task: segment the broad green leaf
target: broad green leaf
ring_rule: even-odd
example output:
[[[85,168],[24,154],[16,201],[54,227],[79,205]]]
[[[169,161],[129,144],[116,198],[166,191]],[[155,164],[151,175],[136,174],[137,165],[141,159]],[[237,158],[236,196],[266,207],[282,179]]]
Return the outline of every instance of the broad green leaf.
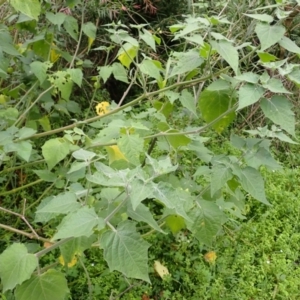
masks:
[[[120,50],[118,54],[118,59],[121,63],[124,66],[128,69],[131,63],[132,63],[138,52],[138,47],[134,46],[129,43],[126,43]]]
[[[34,173],[38,175],[39,178],[47,182],[54,182],[56,181],[58,176],[57,175],[53,173],[48,170],[33,170]]]
[[[218,79],[214,81],[206,88],[206,89],[210,91],[222,91],[220,90],[229,91],[231,88],[231,84],[229,82],[222,79]]]
[[[155,160],[157,159],[151,158],[147,153],[147,164],[151,165],[151,167],[152,167],[156,177],[161,175],[170,173],[175,171],[178,167],[178,165],[173,165],[171,161],[170,157],[167,156],[165,159]]]
[[[255,28],[255,31],[258,37],[261,44],[261,50],[263,51],[268,48],[280,41],[283,37],[285,33],[285,28],[281,25],[271,25],[264,23],[262,23],[258,22]]]
[[[23,127],[19,130],[18,134],[18,138],[21,139],[27,138],[35,134],[36,132],[37,131],[31,128]]]
[[[160,80],[161,77],[160,72],[161,71],[154,62],[154,61],[147,59],[146,59],[142,61],[142,62],[139,66],[141,72],[146,75],[150,76],[151,78],[155,78],[156,80]]]
[[[136,209],[144,199],[151,198],[153,198],[152,188],[151,184],[148,183],[136,178],[132,181],[128,187],[129,191],[128,191],[133,210],[137,210]]]
[[[143,222],[149,225],[155,230],[163,233],[163,231],[158,225],[148,207],[141,203],[133,210],[132,206],[130,202],[128,202],[127,211],[128,216],[134,220],[141,222]]]
[[[101,66],[99,69],[99,75],[103,80],[104,84],[107,80],[111,75],[113,71],[113,67],[111,66]],[[127,79],[127,75],[125,71],[126,77]]]
[[[172,147],[176,149],[180,147],[187,146],[191,141],[192,140],[185,135],[173,135],[175,136],[170,135],[168,136],[166,136],[167,141],[169,142]],[[167,132],[171,133],[175,133],[179,131],[175,130],[170,130]]]
[[[203,200],[197,200],[196,202],[197,206],[190,211],[189,216],[193,221],[192,223],[188,222],[187,225],[188,229],[192,232],[199,241],[201,243],[211,246],[213,241],[218,233],[221,229],[222,225],[226,222],[226,216],[214,202]]]
[[[69,143],[65,140],[61,138],[54,138],[56,139],[51,139],[47,141],[46,142],[42,147],[42,154],[44,158],[45,159],[49,169],[50,170],[61,161],[69,154]]]
[[[76,41],[78,41],[78,25],[77,20],[73,17],[69,15],[66,16],[66,17],[63,25],[68,34]]]
[[[204,90],[200,95],[199,101],[199,105],[203,119],[208,123],[213,122],[234,105],[236,100],[230,97],[226,92],[222,91],[212,91]],[[235,118],[235,112],[230,112],[219,120],[215,122],[212,126],[218,133],[222,132]]]
[[[215,41],[211,41],[210,43],[211,45],[225,61],[229,64],[236,74],[238,73],[239,65],[239,57],[237,49],[229,42],[225,40],[221,40],[217,42]]]
[[[33,61],[30,65],[31,70],[36,77],[37,77],[41,85],[47,78],[47,71],[51,66],[52,65],[48,62]]]
[[[31,299],[38,300],[65,300],[67,295],[69,291],[66,278],[62,273],[53,269],[50,269],[40,275],[35,275],[21,285],[17,287],[15,294],[17,300],[27,300]]]
[[[66,264],[70,263],[76,254],[80,255],[81,254],[87,249],[91,247],[92,243],[98,238],[94,235],[93,235],[89,237],[84,237],[84,236],[71,239],[71,240],[61,246],[60,247],[61,254],[65,263]]]
[[[17,143],[17,153],[21,158],[27,162],[29,161],[32,151],[32,146],[30,142],[26,141],[22,141]]]
[[[46,115],[44,116],[38,120],[39,123],[42,127],[44,131],[50,131],[51,129],[51,124],[48,116]]]
[[[183,107],[187,108],[195,117],[199,117],[197,116],[196,107],[196,102],[192,94],[186,89],[184,89],[181,93],[179,99]]]
[[[13,40],[8,28],[3,25],[0,24],[0,58],[1,60],[0,65],[3,70],[2,71],[6,70],[8,66],[9,63],[8,62],[4,64],[5,60],[5,55],[4,57],[3,52],[13,56],[20,56],[21,54],[17,50],[13,43]]]
[[[81,87],[83,76],[82,70],[80,69],[68,69],[67,72],[70,76],[72,81],[78,85],[80,87]]]
[[[139,165],[140,163],[140,155],[143,151],[144,145],[144,140],[137,135],[122,135],[120,139],[118,141],[118,145],[120,150],[125,156],[128,161],[135,165]]]
[[[296,43],[288,38],[289,37],[283,36],[281,40],[279,41],[279,45],[285,49],[293,53],[300,54],[300,49],[296,44]]]
[[[261,202],[267,205],[271,205],[270,204],[266,198],[265,194],[264,181],[260,173],[255,169],[251,167],[247,167],[243,169],[234,170],[235,175],[237,175],[244,190],[248,192],[252,197]]]
[[[143,28],[142,31],[142,33],[140,33],[140,38],[149,46],[155,51],[156,51],[155,40],[152,34],[147,30]]]
[[[41,5],[39,0],[25,0],[27,1],[19,0],[10,0],[10,4],[14,7],[14,9],[30,17],[30,18],[38,20],[38,18],[41,12]]]
[[[281,128],[285,130],[290,134],[295,137],[295,118],[294,114],[292,110],[293,107],[289,100],[286,97],[278,95],[274,95],[271,99],[263,99],[261,103],[261,107],[266,117],[270,119],[276,124],[280,126]]]
[[[36,214],[43,214],[47,213],[56,214],[66,214],[70,212],[76,211],[77,209],[81,207],[81,205],[77,200],[76,194],[71,192],[67,192],[58,195],[54,197],[49,201],[47,199],[47,204],[42,207],[37,209]]]
[[[248,82],[250,83],[257,84],[259,80],[259,75],[252,72],[247,72],[240,75],[236,76],[235,75],[235,79]]]
[[[265,89],[258,85],[257,84],[255,85],[249,83],[245,83],[242,87],[241,86],[238,92],[239,98],[239,103],[238,110],[242,109],[255,103],[262,97],[265,91]]]
[[[264,63],[274,62],[275,61],[279,59],[275,56],[269,53],[261,51],[258,51],[257,53],[261,61]]]
[[[13,289],[17,285],[22,283],[29,278],[38,265],[38,261],[37,257],[33,254],[28,253],[28,251],[25,245],[18,243],[14,243],[1,253],[0,258],[0,275],[3,287],[3,292]]]
[[[98,231],[99,230],[103,229],[105,226],[104,220],[98,216],[95,212],[94,208],[89,208],[85,206],[76,211],[67,215],[58,226],[57,229],[58,229],[57,233],[53,236],[52,240],[61,239],[71,237],[79,237],[84,236],[88,237],[92,235],[94,231],[92,230],[97,226]]]
[[[67,15],[63,13],[58,12],[58,13],[55,14],[51,12],[46,12],[46,18],[53,24],[58,26],[59,30],[60,30],[61,25],[63,24]]]
[[[91,22],[88,22],[84,24],[83,25],[82,29],[85,34],[90,38],[95,39],[96,37],[96,33],[97,29],[95,25]]]
[[[201,66],[204,60],[199,55],[198,51],[191,50],[189,51],[184,53],[180,53],[176,54],[177,62],[171,72],[170,77],[187,73]]]
[[[278,93],[293,94],[287,90],[283,85],[282,81],[278,79],[274,78],[271,78],[268,82],[263,85],[263,87],[268,89],[272,92],[274,93]]]
[[[273,17],[271,15],[265,14],[243,14],[251,18],[261,21],[265,22],[270,23],[273,21]]]
[[[112,66],[113,69],[112,72],[115,78],[116,79],[123,82],[128,83],[129,83],[128,80],[127,72],[123,65],[119,63],[114,63]]]
[[[156,185],[153,181],[152,184],[152,192],[155,198],[165,205],[167,208],[174,209],[176,213],[176,214],[182,216],[185,220],[190,220],[185,210],[185,203],[190,200],[190,195],[181,190],[177,189],[176,189],[170,184],[162,181],[157,184]]]
[[[150,283],[150,280],[148,274],[148,249],[150,245],[140,237],[140,233],[136,232],[135,223],[128,221],[124,221],[119,224],[117,229],[113,231],[106,231],[102,236],[99,243],[104,250],[104,257],[108,264],[110,271],[116,270],[122,273],[127,277],[139,279],[146,281]]]
[[[213,166],[211,176],[211,196],[213,197],[215,193],[219,190],[224,187],[227,182],[227,181],[231,179],[233,175],[230,168],[229,167],[222,164],[217,164],[219,165]]]
[[[184,218],[180,216],[176,215],[171,215],[167,217],[165,221],[166,222],[166,226],[171,230],[173,234],[177,234],[178,232],[186,227],[186,224]]]
[[[251,150],[251,152],[246,154],[244,158],[245,158],[245,160],[249,166],[254,168],[257,169],[261,166],[266,166],[273,170],[281,169],[281,167],[278,163],[272,156],[270,152],[264,148],[260,147],[258,151],[253,153]]]
[[[94,156],[95,158],[96,154],[96,153],[82,149],[81,149],[74,151],[72,154],[73,157],[78,160],[89,161],[91,161]]]

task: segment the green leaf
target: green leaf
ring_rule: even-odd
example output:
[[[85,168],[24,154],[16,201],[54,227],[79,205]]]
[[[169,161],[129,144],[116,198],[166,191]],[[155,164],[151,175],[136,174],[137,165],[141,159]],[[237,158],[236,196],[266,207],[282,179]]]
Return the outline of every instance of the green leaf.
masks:
[[[38,18],[41,12],[41,5],[39,0],[25,0],[27,1],[19,0],[10,0],[10,4],[14,7],[14,9],[30,17],[30,18],[38,20]]]
[[[67,15],[65,19],[64,24],[63,24],[65,29],[70,36],[76,41],[78,41],[78,25],[77,20],[73,17],[69,15]]]
[[[157,223],[154,219],[148,207],[147,207],[143,204],[142,203],[137,206],[134,211],[130,202],[128,202],[127,211],[128,216],[134,220],[141,222],[143,222],[149,225],[155,230],[163,233],[163,230],[159,227]]]
[[[264,181],[260,173],[255,169],[251,167],[245,167],[247,168],[234,170],[234,174],[237,175],[244,190],[246,191],[257,200],[267,205],[271,205],[270,204],[266,198],[265,193],[264,185]]]
[[[129,186],[128,187],[129,191],[128,192],[130,197],[130,201],[134,210],[136,210],[136,209],[144,199],[151,198],[153,197],[152,190],[152,186],[147,181],[143,181],[140,179],[135,178],[135,179],[131,181]]]
[[[180,216],[176,215],[170,215],[166,218],[165,223],[166,221],[166,226],[169,227],[173,234],[177,234],[178,232],[186,227],[185,219]]]
[[[300,49],[296,44],[296,43],[288,38],[289,37],[283,36],[281,40],[279,41],[279,45],[285,49],[293,53],[300,54]]]
[[[61,138],[56,138],[46,141],[45,143],[42,147],[42,154],[44,158],[45,159],[49,169],[50,170],[61,161],[69,154],[69,143],[65,140]]]
[[[283,96],[275,95],[269,100],[267,99],[263,99],[261,103],[261,108],[263,111],[266,117],[268,118],[285,130],[290,134],[295,137],[295,118],[294,114],[292,110],[293,106],[287,98]]]
[[[49,202],[47,199],[47,204],[42,207],[37,209],[36,214],[57,214],[55,215],[62,214],[66,214],[75,211],[82,206],[81,205],[78,201],[77,203],[77,198],[75,194],[71,192],[67,192],[58,195],[54,197]]]
[[[285,28],[281,25],[271,25],[264,23],[262,23],[258,22],[255,28],[255,31],[258,37],[261,44],[261,50],[263,51],[268,48],[280,41],[283,37],[285,33]]]
[[[89,237],[82,237],[74,238],[69,241],[61,246],[60,245],[60,250],[64,260],[65,264],[66,264],[70,263],[76,254],[80,254],[87,249],[91,247],[92,243],[94,242],[97,237],[93,235]]]
[[[143,28],[142,31],[142,33],[140,33],[140,38],[149,46],[155,51],[156,51],[155,40],[151,33],[147,30]]]
[[[211,41],[210,43],[211,45],[228,64],[229,64],[236,74],[238,73],[239,61],[239,57],[237,49],[229,42],[225,40],[221,40],[217,42],[215,41]]]
[[[32,151],[32,146],[30,142],[26,141],[22,141],[17,143],[17,153],[21,158],[27,162],[29,161]]]
[[[4,62],[5,61],[5,57],[3,56],[3,52],[13,56],[20,56],[20,54],[14,46],[12,37],[10,33],[6,27],[0,25],[0,56],[1,62]],[[0,67],[4,68],[4,66],[6,71],[8,65],[3,65]]]
[[[264,63],[274,62],[275,61],[279,59],[275,56],[271,54],[266,52],[258,51],[257,53],[261,61]]]
[[[141,279],[150,283],[150,280],[148,274],[148,249],[150,245],[140,237],[140,234],[136,232],[135,223],[128,221],[124,221],[119,224],[117,229],[113,231],[106,231],[102,236],[99,243],[104,250],[104,257],[108,264],[110,271],[116,270],[122,273],[127,277]]]
[[[88,22],[84,24],[83,23],[82,30],[89,38],[94,39],[96,38],[96,33],[97,29],[95,25],[91,22]]]
[[[240,75],[236,76],[235,75],[235,79],[242,81],[245,81],[250,83],[257,84],[259,80],[259,75],[252,72],[247,72]]]
[[[261,21],[271,23],[273,21],[273,17],[271,15],[265,14],[243,14],[251,18]]]
[[[55,14],[51,12],[46,12],[46,17],[52,24],[57,25],[59,30],[60,30],[61,25],[63,24],[67,15],[63,13],[58,12],[58,13]]]
[[[48,170],[33,170],[34,173],[38,175],[39,178],[47,182],[54,182],[56,181],[58,176],[57,175],[53,173]]]
[[[52,240],[62,239],[70,237],[79,237],[84,236],[88,237],[92,235],[94,231],[93,231],[96,226],[98,226],[98,230],[104,229],[105,225],[104,220],[97,215],[94,208],[90,208],[85,206],[76,211],[67,215],[58,226],[57,229],[58,229],[57,233],[53,236]]]
[[[181,93],[179,99],[183,107],[187,108],[195,117],[199,117],[197,116],[196,107],[196,102],[192,94],[186,89],[184,89]]]
[[[35,134],[36,132],[37,131],[31,128],[23,127],[19,130],[18,134],[18,138],[21,139],[27,138]]]
[[[201,66],[204,60],[200,57],[198,51],[190,50],[190,51],[183,53],[179,53],[175,55],[178,61],[172,70],[170,76],[168,77],[172,77],[172,76],[184,74],[193,70]]]
[[[199,101],[199,105],[202,115],[203,119],[208,123],[213,121],[232,107],[235,103],[235,99],[230,97],[226,92],[222,91],[212,91],[204,90],[200,95]],[[230,112],[225,116],[211,126],[218,132],[222,132],[235,118],[235,112]]]
[[[33,61],[30,65],[31,70],[36,77],[37,77],[41,85],[47,78],[47,71],[51,66],[52,65],[48,62]]]
[[[83,76],[82,70],[80,69],[68,69],[67,72],[70,76],[72,81],[78,85],[80,87],[81,87]]]
[[[226,216],[224,214],[220,209],[214,202],[203,200],[196,200],[197,207],[192,210],[189,214],[190,217],[193,221],[193,223],[188,222],[187,225],[188,229],[192,232],[199,241],[200,242],[205,244],[211,246],[213,241],[220,230],[221,230],[222,224],[224,224],[226,220]]]
[[[27,300],[31,299],[38,300],[64,300],[69,292],[67,281],[62,273],[53,269],[51,269],[38,276],[34,275],[31,279],[27,281],[20,286],[18,286],[15,293],[16,297],[16,300]]]
[[[239,96],[239,103],[238,110],[242,109],[255,103],[262,97],[265,91],[265,89],[258,85],[254,85],[249,83],[247,83],[241,87],[240,88],[238,92]]]
[[[143,151],[144,147],[144,140],[137,135],[122,135],[117,144],[119,146],[120,150],[125,156],[128,161],[135,165],[139,165],[140,163],[140,155]]]
[[[81,148],[81,149],[74,151],[72,154],[73,157],[78,160],[82,160],[87,162],[92,160],[92,158],[96,156],[96,153],[89,151],[85,150]]]
[[[190,220],[185,210],[185,204],[190,198],[189,194],[179,189],[175,189],[172,185],[166,182],[161,182],[160,182],[156,185],[153,181],[152,184],[152,192],[155,198],[165,205],[167,208],[174,209],[176,213],[176,214],[181,216],[187,220]]]
[[[229,167],[222,164],[217,164],[219,165],[213,166],[211,176],[211,196],[213,197],[215,193],[219,190],[224,187],[227,182],[227,181],[231,179],[233,175],[231,170]]]
[[[20,284],[29,278],[38,265],[38,261],[37,257],[33,254],[28,253],[28,251],[25,245],[18,243],[14,243],[1,253],[0,258],[0,275],[3,287],[3,292],[13,289],[16,285]]]
[[[287,90],[283,85],[282,81],[278,79],[274,78],[271,78],[268,82],[263,85],[263,87],[268,89],[272,92],[274,93],[278,93],[293,94]]]
[[[156,79],[156,80],[160,80],[161,78],[160,71],[162,70],[158,68],[156,64],[153,60],[146,59],[145,58],[139,66],[140,70],[143,74],[144,74]]]
[[[111,75],[113,71],[113,67],[111,66],[101,66],[99,69],[99,75],[103,80],[104,84],[107,80]],[[127,80],[127,75],[125,70],[125,72],[126,76],[125,76]]]
[[[112,72],[115,78],[116,79],[129,84],[127,74],[126,70],[122,64],[118,63],[114,63],[112,66],[113,69]]]

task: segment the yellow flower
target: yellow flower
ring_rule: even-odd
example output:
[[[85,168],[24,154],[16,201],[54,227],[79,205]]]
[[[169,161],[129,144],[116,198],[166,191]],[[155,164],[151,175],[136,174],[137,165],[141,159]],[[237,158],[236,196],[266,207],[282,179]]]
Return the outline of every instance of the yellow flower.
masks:
[[[211,264],[214,264],[217,258],[216,252],[212,251],[207,252],[204,256],[205,261],[206,261]]]
[[[105,114],[109,111],[109,106],[110,106],[109,102],[105,101],[103,102],[98,103],[96,107],[96,111],[97,115],[101,116]]]
[[[67,265],[69,268],[74,266],[75,265],[76,265],[78,259],[76,255],[76,253],[75,253],[70,262],[67,263]],[[65,263],[63,256],[61,254],[59,258],[59,263],[64,266],[66,265],[66,261]]]

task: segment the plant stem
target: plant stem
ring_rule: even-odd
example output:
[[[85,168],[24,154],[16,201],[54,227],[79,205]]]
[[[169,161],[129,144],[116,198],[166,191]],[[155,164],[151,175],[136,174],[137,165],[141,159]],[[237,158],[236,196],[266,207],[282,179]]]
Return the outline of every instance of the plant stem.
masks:
[[[23,186],[16,188],[12,189],[12,190],[0,193],[0,196],[4,196],[15,193],[19,191],[27,188],[31,186],[35,185],[44,181],[45,180],[39,179],[35,181]]]
[[[73,239],[75,237],[68,237],[70,238],[63,239],[42,250],[34,254],[38,258],[44,255],[49,252],[50,252],[54,249],[55,249],[64,244]],[[47,241],[51,243],[48,239]]]

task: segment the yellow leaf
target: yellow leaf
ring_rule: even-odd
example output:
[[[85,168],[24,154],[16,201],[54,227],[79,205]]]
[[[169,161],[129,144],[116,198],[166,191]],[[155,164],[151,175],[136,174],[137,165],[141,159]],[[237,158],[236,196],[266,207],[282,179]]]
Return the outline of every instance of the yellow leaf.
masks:
[[[76,254],[75,254],[72,259],[67,265],[69,268],[74,266],[75,265],[76,265],[78,259],[77,258]],[[61,265],[65,266],[66,264],[62,255],[60,255],[59,260],[59,261]]]
[[[106,149],[108,153],[109,159],[109,163],[110,165],[115,161],[119,160],[123,160],[128,161],[117,145],[112,145],[114,146],[107,146]]]
[[[121,53],[120,51],[119,54],[118,58],[122,65],[128,68],[133,60],[136,56],[138,51],[138,47],[134,46],[133,46],[130,44],[125,44],[124,49],[121,49]]]
[[[95,39],[90,37],[88,37],[88,49],[89,51]]]
[[[204,256],[205,261],[206,261],[211,264],[214,264],[217,258],[216,252],[212,251],[207,252]]]
[[[158,261],[155,261],[154,264],[154,269],[161,278],[163,279],[164,277],[165,276],[170,274],[167,268]]]
[[[50,61],[51,63],[55,63],[60,57],[61,55],[56,52],[54,47],[56,46],[53,42],[52,46],[53,46],[50,51]]]

